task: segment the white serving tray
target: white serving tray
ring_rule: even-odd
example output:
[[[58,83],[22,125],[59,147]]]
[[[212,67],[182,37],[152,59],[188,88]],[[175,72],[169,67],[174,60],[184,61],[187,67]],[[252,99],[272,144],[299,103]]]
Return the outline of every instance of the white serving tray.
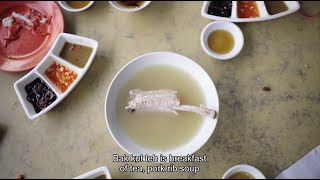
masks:
[[[232,1],[232,7],[231,16],[230,18],[211,15],[207,13],[211,1],[204,1],[201,12],[201,15],[206,18],[213,20],[223,21],[234,22],[252,22],[269,20],[274,19],[288,15],[295,12],[300,9],[300,5],[298,1],[282,1],[287,5],[288,9],[289,10],[274,15],[270,15],[267,11],[264,1],[256,1],[260,16],[261,17],[253,18],[238,18],[237,15],[237,1]]]
[[[103,166],[99,168],[98,168],[86,173],[75,178],[73,179],[94,179],[102,175],[105,175],[106,177],[106,179],[112,179],[111,175],[107,167]]]
[[[64,33],[60,33],[57,37],[51,49],[39,64],[31,71],[23,77],[14,83],[14,88],[22,106],[27,115],[29,119],[33,120],[39,117],[49,111],[63,100],[74,88],[79,82],[85,74],[91,65],[96,53],[98,46],[98,41],[88,38],[70,34]],[[24,87],[36,79],[37,78],[42,79],[51,90],[56,94],[57,98],[54,102],[44,109],[37,113],[36,113],[32,104],[26,98],[27,94]],[[75,81],[71,84],[65,92],[61,92],[49,78],[45,75],[45,71],[54,61],[64,66],[77,73],[77,77]],[[85,66],[82,68],[72,64],[68,61],[60,57],[59,54],[62,49],[65,42],[73,43],[92,48],[93,50]]]

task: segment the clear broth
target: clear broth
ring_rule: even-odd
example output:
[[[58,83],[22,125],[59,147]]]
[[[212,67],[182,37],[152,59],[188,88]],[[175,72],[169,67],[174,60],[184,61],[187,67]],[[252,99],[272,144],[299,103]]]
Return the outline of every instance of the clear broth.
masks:
[[[246,172],[238,172],[236,173],[235,173],[228,178],[229,179],[255,179],[252,175]]]
[[[208,40],[208,44],[210,49],[214,52],[220,54],[224,54],[228,53],[233,49],[234,45],[234,40],[233,35],[229,32],[225,30],[215,30],[209,35]]]
[[[151,67],[143,70],[134,75],[129,81],[121,90],[117,100],[117,118],[118,116],[120,126],[130,139],[141,146],[146,148],[160,150],[165,150],[173,148],[186,143],[194,136],[199,129],[202,123],[204,118],[197,114],[188,112],[181,112],[177,115],[163,112],[135,112],[131,114],[125,110],[129,100],[129,91],[133,89],[149,90],[164,89],[170,89],[177,90],[180,95],[180,100],[181,104],[185,104],[197,106],[202,104],[206,107],[203,94],[198,84],[191,75],[175,67],[162,65],[162,66]]]

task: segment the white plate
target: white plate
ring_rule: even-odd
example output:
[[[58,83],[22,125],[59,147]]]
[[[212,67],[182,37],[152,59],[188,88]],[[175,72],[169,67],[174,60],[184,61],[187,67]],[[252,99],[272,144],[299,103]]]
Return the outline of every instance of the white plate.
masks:
[[[134,74],[143,69],[146,68],[159,65],[167,65],[175,67],[189,74],[199,83],[205,98],[205,103],[207,108],[215,109],[219,115],[219,103],[217,91],[211,79],[205,71],[196,63],[192,60],[184,56],[169,52],[155,52],[146,54],[136,58],[123,67],[117,74],[110,84],[106,97],[105,106],[105,116],[108,128],[113,138],[121,148],[130,154],[138,155],[145,154],[154,155],[159,157],[161,154],[168,157],[170,154],[176,156],[184,156],[188,154],[192,154],[202,147],[207,141],[213,133],[217,123],[218,117],[215,119],[205,118],[201,126],[198,131],[187,143],[175,148],[168,150],[155,150],[142,147],[131,140],[126,135],[121,129],[116,113],[116,104],[119,91]]]
[[[106,177],[106,179],[112,179],[111,175],[107,167],[103,166],[104,167],[101,167],[86,173],[75,178],[73,179],[94,179],[102,175],[105,175]]]
[[[23,107],[28,117],[32,120],[37,118],[49,111],[55,106],[61,102],[73,89],[77,85],[89,68],[96,54],[98,46],[98,42],[95,40],[83,37],[65,33],[62,33],[57,36],[57,38],[52,47],[48,53],[38,65],[31,71],[23,77],[14,83],[14,88]],[[52,91],[56,94],[57,98],[54,102],[44,109],[37,113],[36,113],[32,104],[26,100],[26,95],[25,86],[37,78],[41,78]],[[76,80],[71,84],[65,92],[61,92],[51,81],[44,73],[46,69],[50,66],[53,61],[54,61],[66,67],[75,72],[78,76]],[[66,60],[61,58],[59,54],[62,49],[65,42],[67,42],[89,47],[93,49],[92,53],[89,58],[85,66],[81,68],[72,64]]]
[[[262,21],[274,19],[288,15],[297,11],[300,7],[300,5],[298,1],[282,1],[287,5],[288,9],[289,10],[273,15],[269,15],[265,6],[264,1],[256,1],[260,16],[261,17],[253,18],[238,18],[237,15],[237,1],[232,1],[232,7],[231,16],[230,18],[226,17],[222,17],[208,14],[208,8],[210,4],[211,1],[204,1],[201,12],[201,15],[206,18],[213,20],[223,21],[234,22],[249,22]]]

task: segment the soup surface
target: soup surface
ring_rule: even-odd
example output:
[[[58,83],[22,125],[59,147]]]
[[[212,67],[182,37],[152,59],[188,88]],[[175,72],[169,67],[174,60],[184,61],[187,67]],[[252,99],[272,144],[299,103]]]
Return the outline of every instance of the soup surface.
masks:
[[[255,179],[252,175],[246,172],[238,172],[236,173],[235,173],[228,178],[230,179]]]
[[[162,66],[150,67],[145,69],[135,74],[129,81],[120,91],[118,98],[117,111],[117,118],[118,116],[120,126],[127,136],[137,144],[148,149],[163,150],[171,149],[188,142],[196,133],[199,129],[202,123],[204,118],[198,114],[187,112],[181,112],[177,115],[165,112],[136,112],[130,113],[124,108],[128,105],[129,99],[129,91],[133,89],[149,90],[168,89],[177,90],[180,95],[180,100],[181,104],[184,104],[198,106],[202,104],[206,106],[202,92],[200,87],[190,74],[171,66],[161,65]]]
[[[66,1],[69,6],[73,8],[79,9],[87,6],[90,2],[91,1]]]
[[[216,53],[220,54],[224,54],[228,53],[233,49],[234,45],[234,40],[233,35],[229,32],[225,30],[215,30],[209,35],[208,40],[208,44],[210,49]]]

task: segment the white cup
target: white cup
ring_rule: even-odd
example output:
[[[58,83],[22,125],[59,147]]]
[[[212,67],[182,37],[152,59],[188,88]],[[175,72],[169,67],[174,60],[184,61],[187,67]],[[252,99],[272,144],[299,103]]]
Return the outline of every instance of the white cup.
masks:
[[[222,177],[222,179],[228,179],[233,175],[238,172],[244,172],[249,174],[253,176],[254,179],[266,179],[265,177],[259,170],[252,166],[244,164],[239,164],[241,165],[237,165],[233,167],[226,171],[226,172]]]
[[[215,21],[210,23],[202,30],[201,37],[200,36],[201,45],[204,51],[210,56],[216,59],[221,60],[227,60],[233,58],[238,55],[241,51],[243,47],[244,43],[244,38],[243,34],[241,30],[238,26],[233,23],[229,22]],[[229,52],[225,54],[219,54],[213,51],[209,48],[208,41],[209,35],[216,30],[224,30],[230,32],[234,39],[234,45],[233,49]]]

